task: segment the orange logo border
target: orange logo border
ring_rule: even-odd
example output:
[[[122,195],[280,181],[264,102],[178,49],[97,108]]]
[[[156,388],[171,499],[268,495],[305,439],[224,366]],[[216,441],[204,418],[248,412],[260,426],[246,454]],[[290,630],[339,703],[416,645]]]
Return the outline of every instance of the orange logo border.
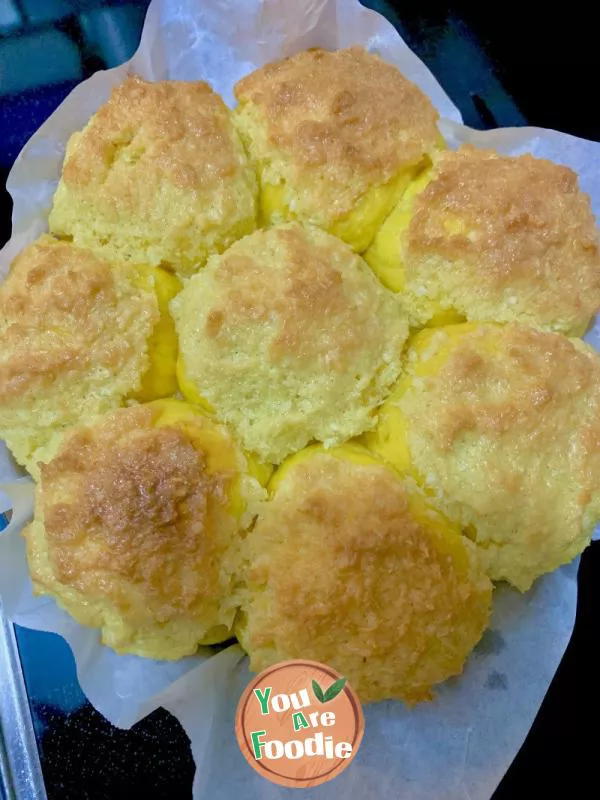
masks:
[[[324,673],[336,681],[342,676],[332,668],[319,662],[303,659],[278,662],[254,677],[243,692],[236,710],[235,733],[242,754],[251,767],[265,778],[278,785],[290,788],[297,788],[318,786],[331,780],[339,775],[352,763],[363,739],[365,727],[363,710],[355,691],[346,683],[342,690],[350,702],[353,710],[355,721],[355,731],[351,742],[352,750],[350,757],[341,759],[338,758],[329,771],[320,775],[303,778],[293,778],[283,775],[255,758],[249,734],[245,727],[245,717],[250,699],[254,697],[254,689],[275,673],[290,667],[304,667]]]

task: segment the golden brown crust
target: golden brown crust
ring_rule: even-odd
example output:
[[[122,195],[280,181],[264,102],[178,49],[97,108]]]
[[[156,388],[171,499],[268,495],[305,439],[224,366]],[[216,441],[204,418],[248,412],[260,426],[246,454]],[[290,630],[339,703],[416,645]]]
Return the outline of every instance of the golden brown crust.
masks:
[[[600,359],[590,347],[575,340],[521,326],[476,325],[471,328],[440,329],[433,333],[424,353],[409,351],[408,374],[402,395],[395,401],[402,411],[411,458],[417,473],[424,477],[442,511],[465,527],[471,529],[493,580],[507,580],[524,591],[540,575],[570,561],[587,546],[600,511]]]
[[[346,183],[360,181],[368,186],[389,180],[405,165],[417,162],[432,149],[438,135],[436,125],[437,113],[426,96],[393,66],[357,46],[333,52],[317,49],[305,51],[286,59],[262,67],[241,80],[235,87],[235,95],[241,103],[251,103],[259,107],[268,129],[268,140],[303,170],[326,169],[327,175]]]
[[[112,267],[89,252],[47,236],[43,236],[23,250],[12,263],[10,273],[0,289],[0,328],[3,343],[0,358],[0,405],[18,402],[26,393],[48,391],[62,377],[72,380],[93,372],[120,379],[129,375],[129,387],[122,388],[122,395],[140,379],[145,343],[158,319],[158,309],[154,293],[134,286],[121,268]],[[135,336],[126,335],[133,324],[136,328]]]
[[[71,188],[93,187],[110,188],[120,208],[127,205],[128,198],[137,209],[143,197],[143,190],[134,190],[124,181],[120,187],[115,185],[120,174],[110,171],[117,159],[125,154],[136,162],[136,181],[147,180],[156,191],[156,173],[162,174],[167,182],[183,189],[207,189],[235,173],[239,166],[238,155],[231,141],[229,114],[221,98],[204,82],[163,81],[150,83],[133,74],[122,84],[114,89],[108,102],[98,110],[85,130],[78,136],[76,145],[67,156],[63,173],[65,183]],[[146,202],[151,204],[155,198],[147,195]],[[110,174],[111,187],[104,185]],[[120,173],[124,179],[129,173]]]
[[[195,273],[211,253],[219,252],[256,228],[258,186],[254,169],[250,166],[241,141],[233,125],[230,112],[221,98],[204,82],[165,81],[147,82],[134,75],[114,89],[108,101],[99,108],[82,131],[73,134],[68,144],[62,177],[56,191],[48,221],[50,231],[113,261],[164,267],[183,276]]]
[[[404,259],[408,284],[418,283],[424,257],[438,255],[454,264],[465,263],[460,268],[464,285],[460,292],[475,292],[464,310],[479,318],[477,293],[506,302],[502,292],[514,292],[515,313],[531,314],[534,322],[568,319],[562,329],[569,331],[569,320],[574,326],[583,327],[600,306],[600,254],[596,225],[588,197],[579,189],[577,175],[570,169],[527,154],[517,157],[503,157],[491,151],[465,146],[458,151],[442,153],[436,166],[435,177],[416,199],[414,213],[404,240]],[[491,316],[486,319],[506,319],[511,307],[499,317]]]
[[[171,306],[179,337],[180,355],[187,379],[225,422],[233,427],[246,449],[275,464],[313,439],[334,444],[355,436],[374,424],[372,409],[380,402],[399,373],[402,349],[408,330],[399,299],[380,285],[364,261],[339,240],[319,230],[293,223],[256,232],[234,244],[224,255],[211,258],[204,269],[190,280]]]
[[[102,629],[102,641],[119,652],[161,659],[177,659],[197,651],[198,645],[221,641],[229,636],[235,615],[234,579],[239,563],[241,532],[251,524],[263,493],[255,480],[247,475],[248,463],[225,428],[193,406],[171,399],[118,410],[70,431],[62,437],[54,457],[41,467],[34,521],[24,530],[29,568],[35,591],[50,595],[80,623]]]
[[[291,467],[246,540],[250,562],[246,576],[249,586],[242,640],[249,653],[253,669],[259,670],[276,661],[291,658],[312,658],[340,669],[365,701],[397,696],[411,702],[429,698],[432,685],[462,670],[464,660],[486,626],[491,594],[490,585],[479,569],[469,543],[457,534],[431,534],[410,512],[406,485],[384,465],[362,466],[323,453]]]
[[[560,409],[571,407],[574,399],[600,392],[600,364],[586,353],[580,352],[569,339],[514,325],[505,328],[501,335],[502,353],[497,352],[491,358],[484,342],[492,329],[485,326],[464,339],[435,377],[427,378],[426,383],[448,401],[436,416],[431,419],[430,428],[440,448],[449,451],[466,432],[474,431],[484,436],[499,439],[508,434],[511,438],[517,429],[527,430],[533,439],[542,435],[550,442],[561,433],[564,422]],[[585,421],[600,434],[600,419],[592,418]],[[493,392],[498,385],[512,388],[508,391]],[[540,425],[540,414],[544,415],[544,426]]]
[[[209,313],[206,324],[206,335],[220,340],[221,346],[227,346],[228,338],[246,326],[277,321],[278,327],[269,349],[270,362],[279,363],[285,359],[326,361],[330,368],[339,372],[345,371],[349,358],[362,346],[365,334],[356,315],[356,304],[348,294],[348,289],[336,261],[359,262],[358,258],[337,240],[316,233],[312,235],[297,224],[270,230],[269,236],[283,255],[279,264],[265,264],[261,259],[239,254],[235,248],[222,256],[214,277],[224,288],[225,298],[220,308]],[[322,335],[325,321],[327,325],[327,336]]]
[[[233,477],[224,474],[210,475],[206,469],[205,459],[182,430],[170,427],[151,427],[157,412],[141,406],[117,412],[97,428],[84,428],[72,433],[55,459],[42,467],[42,503],[48,549],[56,580],[77,590],[91,599],[107,598],[134,624],[136,610],[145,622],[150,613],[156,623],[193,613],[207,601],[212,603],[220,585],[220,557],[225,547],[216,523],[221,520],[217,507],[226,505],[228,485]],[[132,584],[143,591],[145,607],[136,609],[128,604]]]

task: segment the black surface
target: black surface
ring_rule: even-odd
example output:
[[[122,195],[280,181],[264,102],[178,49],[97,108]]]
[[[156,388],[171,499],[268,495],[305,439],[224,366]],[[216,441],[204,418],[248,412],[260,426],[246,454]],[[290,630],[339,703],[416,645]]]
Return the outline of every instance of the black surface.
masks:
[[[591,84],[581,79],[582,70],[595,70],[595,32],[582,3],[572,3],[558,15],[545,8],[531,21],[522,15],[523,3],[503,5],[427,2],[394,2],[395,14],[384,1],[368,0],[367,4],[387,13],[409,44],[428,65],[461,110],[467,123],[477,128],[524,124],[541,125],[600,140],[600,121]],[[179,724],[165,712],[157,712],[127,733],[113,729],[86,702],[77,685],[72,659],[65,643],[51,635],[19,630],[18,635],[49,799],[118,798],[138,791],[148,798],[190,798],[193,767],[187,741]],[[584,553],[580,569],[578,611],[574,636],[528,738],[493,799],[558,796],[566,787],[573,798],[597,797],[595,757],[599,706],[596,676],[600,667],[599,607],[600,542]],[[3,189],[8,169],[22,145],[72,87],[69,83],[36,89],[0,99],[2,115],[0,127],[0,177]],[[4,190],[0,198],[0,235],[3,242],[10,234],[10,200]],[[89,52],[84,60],[85,74],[100,65]],[[568,48],[559,59],[556,54],[558,45]]]
[[[49,722],[41,738],[41,753],[44,777],[49,800],[109,799],[126,797],[134,793],[151,800],[177,800],[190,797],[194,770],[188,740],[180,725],[168,712],[160,708],[129,731],[115,730],[87,704],[67,715],[53,707],[36,706],[36,714]]]

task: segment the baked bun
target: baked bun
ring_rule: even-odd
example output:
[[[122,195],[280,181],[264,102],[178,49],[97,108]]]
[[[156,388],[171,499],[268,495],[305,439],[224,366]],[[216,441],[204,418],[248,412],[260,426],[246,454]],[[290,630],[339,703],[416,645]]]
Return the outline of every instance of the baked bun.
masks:
[[[49,219],[51,233],[72,237],[76,244],[89,248],[108,259],[166,267],[184,276],[196,271],[211,253],[219,252],[256,227],[257,191],[256,176],[247,159],[225,103],[206,83],[175,81],[147,82],[133,75],[113,91],[109,100],[95,113],[83,131],[74,134],[69,141],[63,171]]]
[[[234,88],[239,104],[235,112],[235,121],[258,172],[261,186],[261,212],[264,223],[274,224],[293,219],[316,225],[343,239],[359,253],[366,249],[380,224],[400,197],[417,170],[442,140],[436,127],[437,113],[425,94],[390,64],[358,47],[333,52],[317,49],[300,52],[292,57],[264,66],[242,79]]]
[[[35,474],[37,459],[54,434],[120,405],[129,397],[149,399],[173,393],[177,387],[175,375],[177,344],[174,328],[168,312],[168,302],[179,289],[179,281],[159,268],[128,267],[103,261],[88,251],[44,235],[24,249],[13,262],[7,280],[0,285],[0,437],[5,439],[18,461]]]
[[[589,544],[595,523],[600,520],[600,359],[594,350],[579,340],[515,325],[466,324],[426,330],[415,336],[408,351],[406,373],[381,411],[377,430],[366,437],[370,447],[401,470],[410,472],[426,490],[432,502],[451,519],[459,523],[478,545],[481,558],[493,580],[506,580],[524,592],[537,577],[572,560]]]
[[[315,438],[331,446],[358,434],[374,424],[372,409],[381,402],[400,371],[401,351],[408,331],[397,296],[382,287],[362,259],[339,240],[315,228],[307,229],[295,223],[258,231],[236,243],[221,256],[212,257],[200,273],[192,277],[171,305],[179,337],[180,355],[179,373],[182,393],[195,402],[207,402],[222,420],[231,425],[247,450],[257,453],[263,460],[277,463]]]
[[[462,671],[465,660],[489,624],[491,585],[478,563],[474,546],[451,524],[431,508],[414,483],[357,446],[347,445],[327,451],[313,447],[290,458],[273,477],[270,497],[244,543],[246,585],[242,595],[242,612],[235,629],[250,658],[250,668],[257,672],[281,660],[305,658],[328,664],[344,675],[365,702],[397,697],[410,704],[431,698],[431,687]]]
[[[248,463],[225,429],[195,408],[178,400],[163,400],[116,411],[90,425],[72,430],[63,439],[56,456],[42,467],[34,522],[24,531],[31,574],[36,592],[50,595],[81,624],[101,628],[102,642],[119,652],[159,659],[177,659],[194,652],[198,646],[228,639],[236,611],[232,597],[241,532],[252,522],[254,505],[263,492],[248,474]]]
[[[383,225],[365,257],[387,287],[402,291],[412,326],[444,324],[462,319],[521,323],[574,336],[582,336],[600,305],[600,257],[597,228],[588,197],[579,189],[577,175],[569,168],[529,155],[509,157],[467,146],[440,154],[433,169],[421,175]]]

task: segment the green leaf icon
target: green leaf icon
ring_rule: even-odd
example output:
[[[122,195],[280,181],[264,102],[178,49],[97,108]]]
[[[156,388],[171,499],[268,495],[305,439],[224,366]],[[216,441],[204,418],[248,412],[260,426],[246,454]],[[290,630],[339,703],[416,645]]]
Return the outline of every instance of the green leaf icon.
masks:
[[[343,689],[346,683],[346,678],[341,678],[337,680],[328,688],[324,694],[324,703],[334,699]]]
[[[316,698],[322,703],[326,701],[322,690],[318,683],[313,678],[312,683],[312,688]]]
[[[341,678],[333,682],[324,693],[322,689],[315,679],[312,680],[312,687],[315,697],[322,703],[326,703],[334,699],[343,689],[347,681],[347,678]]]

